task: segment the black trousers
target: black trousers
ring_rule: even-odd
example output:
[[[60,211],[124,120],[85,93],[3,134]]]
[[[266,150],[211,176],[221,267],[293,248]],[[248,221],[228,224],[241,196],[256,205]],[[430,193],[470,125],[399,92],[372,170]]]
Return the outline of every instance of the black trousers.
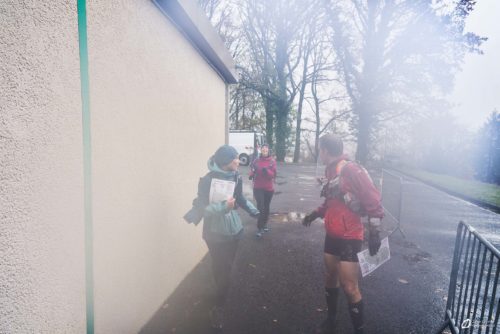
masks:
[[[206,241],[212,261],[212,269],[216,285],[216,305],[223,306],[225,302],[230,286],[231,271],[238,246],[239,240],[235,238],[227,241]]]
[[[260,229],[265,227],[267,224],[270,211],[270,203],[273,197],[274,191],[269,191],[262,189],[255,189],[254,187],[253,191],[254,197],[257,203],[257,207],[260,212],[259,218],[256,226]]]

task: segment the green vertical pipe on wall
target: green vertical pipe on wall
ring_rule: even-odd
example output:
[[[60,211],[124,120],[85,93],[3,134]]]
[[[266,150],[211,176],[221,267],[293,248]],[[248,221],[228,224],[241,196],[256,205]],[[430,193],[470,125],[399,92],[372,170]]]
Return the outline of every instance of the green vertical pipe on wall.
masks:
[[[92,209],[91,155],[90,107],[89,81],[88,58],[87,29],[86,0],[77,0],[78,24],[79,50],[82,109],[82,125],[83,147],[83,160],[84,202],[85,245],[85,270],[86,308],[86,324],[87,334],[94,334],[94,299],[93,264],[93,232]]]

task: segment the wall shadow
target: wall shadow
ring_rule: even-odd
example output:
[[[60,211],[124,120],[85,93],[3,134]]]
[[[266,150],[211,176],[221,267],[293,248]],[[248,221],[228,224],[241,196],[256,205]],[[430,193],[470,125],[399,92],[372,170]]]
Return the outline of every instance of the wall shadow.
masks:
[[[139,333],[142,334],[172,333],[181,334],[198,334],[215,333],[210,325],[209,312],[214,304],[215,298],[215,285],[211,269],[211,259],[208,252],[204,257],[179,285],[176,289],[164,302],[162,306],[142,328]]]

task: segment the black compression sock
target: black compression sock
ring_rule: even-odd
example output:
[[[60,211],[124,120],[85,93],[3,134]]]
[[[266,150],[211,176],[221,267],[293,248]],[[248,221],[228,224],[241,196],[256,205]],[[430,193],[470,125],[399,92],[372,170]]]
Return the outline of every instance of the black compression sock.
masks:
[[[337,303],[339,292],[339,288],[325,288],[325,295],[328,308],[328,318],[330,318],[333,322],[335,318],[337,311]]]
[[[359,302],[352,304],[349,305],[349,311],[354,329],[356,334],[363,334],[364,323],[363,318],[363,300],[360,300]]]

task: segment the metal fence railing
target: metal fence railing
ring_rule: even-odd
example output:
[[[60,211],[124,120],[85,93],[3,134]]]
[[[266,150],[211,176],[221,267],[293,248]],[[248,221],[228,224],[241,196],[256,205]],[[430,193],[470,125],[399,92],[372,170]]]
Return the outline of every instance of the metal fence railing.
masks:
[[[391,235],[398,230],[404,238],[405,235],[401,227],[401,220],[403,204],[403,179],[401,176],[389,171],[385,169],[382,169],[381,188],[382,202],[386,216],[388,216],[394,220],[396,224],[395,228],[388,233]]]
[[[470,225],[460,222],[458,226],[453,260],[444,322],[437,333],[441,333],[447,329],[455,334],[497,333],[500,308],[500,291],[498,287],[500,270],[500,252],[487,240],[483,237]]]

